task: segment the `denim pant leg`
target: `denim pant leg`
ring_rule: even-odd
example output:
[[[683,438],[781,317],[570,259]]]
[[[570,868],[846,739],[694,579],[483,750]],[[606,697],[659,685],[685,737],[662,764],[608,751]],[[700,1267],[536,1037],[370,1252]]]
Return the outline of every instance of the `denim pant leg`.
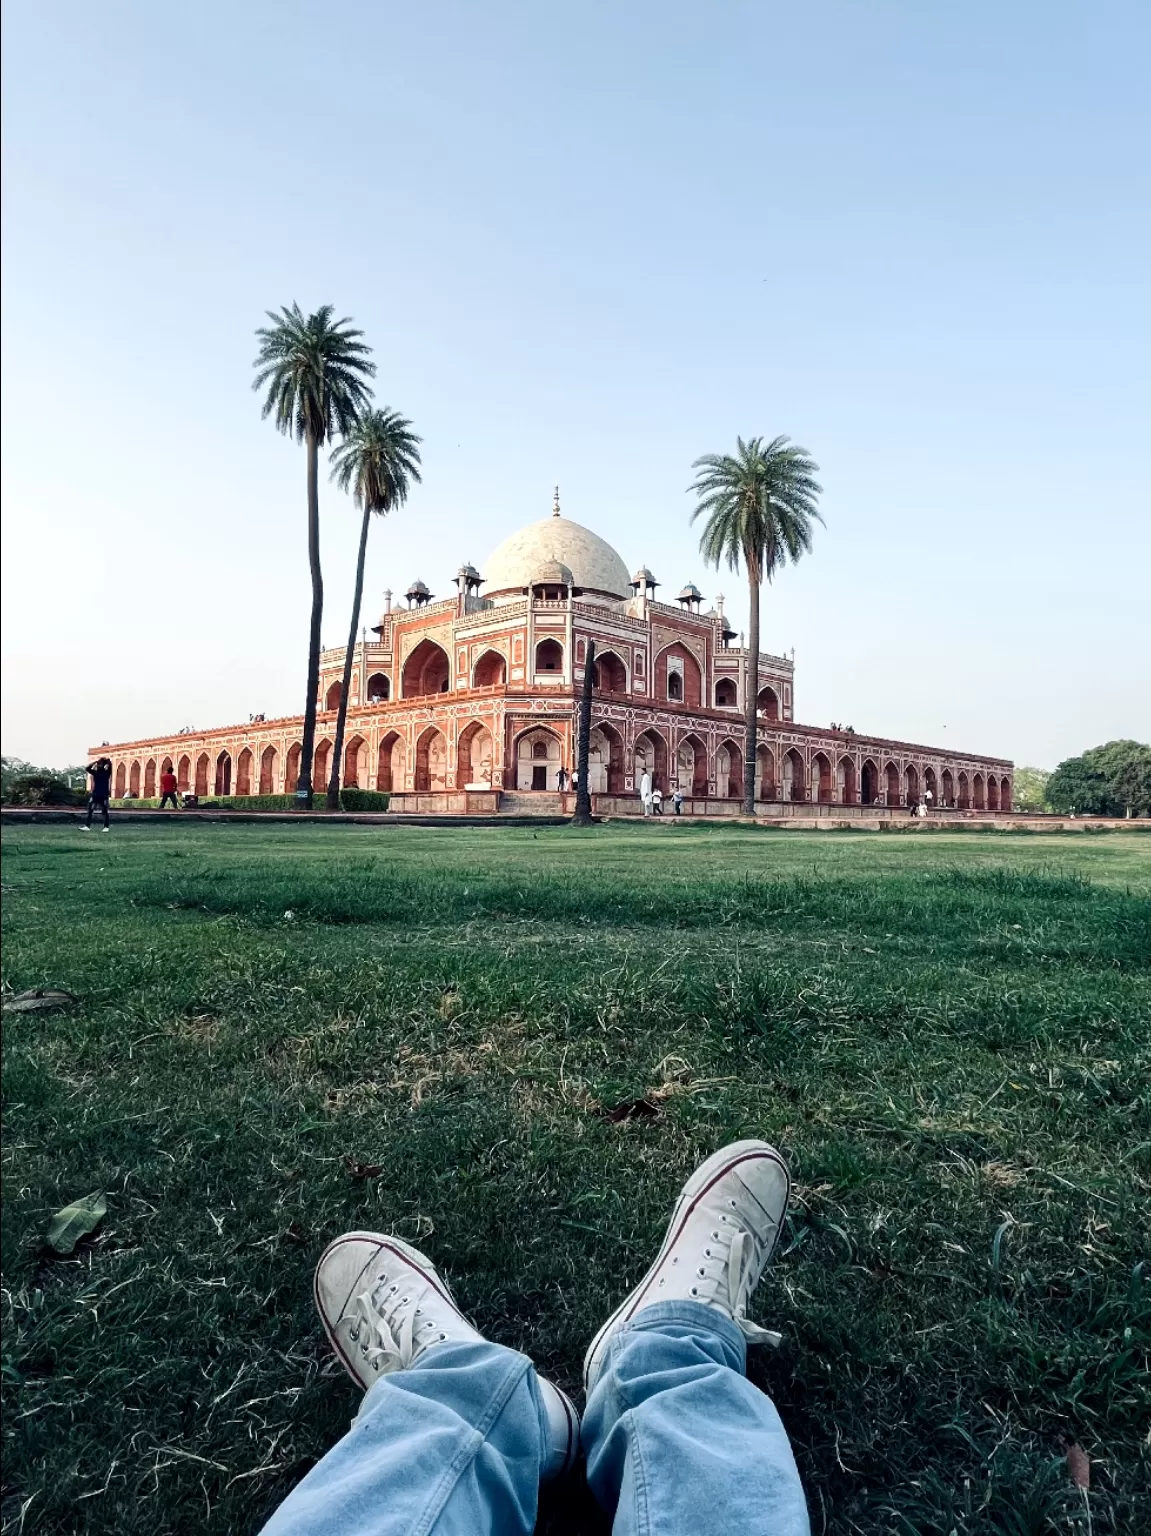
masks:
[[[717,1311],[694,1302],[661,1302],[647,1307],[615,1334],[584,1414],[583,1433],[589,1481],[599,1503],[614,1516],[613,1536],[810,1536],[806,1503],[787,1435],[772,1402],[745,1377],[746,1345],[738,1327]]]
[[[411,1368],[383,1377],[367,1395],[350,1430],[301,1481],[264,1527],[263,1536],[486,1536],[530,1536],[536,1519],[545,1420],[534,1369],[526,1355],[486,1342],[435,1345]]]

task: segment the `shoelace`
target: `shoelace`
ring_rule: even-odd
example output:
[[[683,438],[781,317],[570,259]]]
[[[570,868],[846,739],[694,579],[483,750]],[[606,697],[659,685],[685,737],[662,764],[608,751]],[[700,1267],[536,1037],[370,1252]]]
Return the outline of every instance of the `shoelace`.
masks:
[[[397,1282],[385,1289],[387,1278],[386,1274],[379,1277],[375,1287],[356,1295],[349,1336],[375,1371],[387,1373],[410,1365],[417,1350],[435,1342],[447,1341],[448,1336],[435,1321],[425,1315],[420,1304],[432,1288],[426,1283],[419,1290],[405,1289]],[[436,1337],[420,1341],[417,1336],[430,1330]]]
[[[713,1229],[697,1270],[698,1276],[711,1282],[713,1300],[729,1312],[740,1331],[749,1342],[769,1344],[778,1348],[782,1337],[781,1333],[763,1328],[746,1317],[746,1308],[766,1262],[766,1246],[760,1244],[741,1218],[737,1207],[735,1219],[724,1215],[720,1222],[736,1227],[728,1243],[724,1245],[724,1235],[719,1228]]]

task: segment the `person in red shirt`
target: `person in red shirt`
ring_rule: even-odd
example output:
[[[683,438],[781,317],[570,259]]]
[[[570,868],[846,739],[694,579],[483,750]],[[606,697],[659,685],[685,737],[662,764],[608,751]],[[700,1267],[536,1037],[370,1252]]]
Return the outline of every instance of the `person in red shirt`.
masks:
[[[175,774],[169,766],[161,773],[160,780],[161,797],[160,809],[164,809],[170,798],[173,809],[178,809],[177,790],[177,779]]]

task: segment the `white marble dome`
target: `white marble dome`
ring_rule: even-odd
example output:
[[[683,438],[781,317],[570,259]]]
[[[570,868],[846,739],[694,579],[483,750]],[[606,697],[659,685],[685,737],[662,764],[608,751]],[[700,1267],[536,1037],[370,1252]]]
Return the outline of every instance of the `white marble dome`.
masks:
[[[574,586],[590,596],[623,599],[630,595],[627,569],[619,554],[605,541],[586,528],[561,516],[552,515],[519,530],[503,542],[489,557],[481,568],[484,596],[490,598],[517,595],[529,586],[542,566],[557,561],[571,571]]]

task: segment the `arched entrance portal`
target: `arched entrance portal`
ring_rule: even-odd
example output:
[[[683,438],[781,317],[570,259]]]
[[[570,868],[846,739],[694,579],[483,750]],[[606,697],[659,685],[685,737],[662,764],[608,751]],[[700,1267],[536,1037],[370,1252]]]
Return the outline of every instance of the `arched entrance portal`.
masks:
[[[460,735],[457,746],[457,761],[456,788],[488,788],[492,787],[493,771],[494,744],[491,732],[481,721],[474,721],[468,725]]]
[[[230,754],[226,751],[222,751],[217,758],[215,771],[214,792],[216,796],[230,796],[232,783],[232,762]]]
[[[917,804],[919,799],[919,775],[916,767],[909,764],[905,770],[906,804],[911,805]]]
[[[972,790],[975,810],[986,810],[985,786],[982,774],[977,772],[973,777]]]
[[[876,803],[879,793],[879,772],[876,763],[869,758],[864,760],[861,771],[861,804],[870,805]]]
[[[381,741],[378,750],[376,782],[376,789],[381,792],[389,793],[403,786],[404,764],[404,743],[398,732],[389,732]]]
[[[651,774],[653,790],[658,788],[662,795],[668,792],[667,771],[667,746],[662,736],[657,731],[649,729],[637,737],[634,752],[634,770],[637,791],[644,772]]]
[[[939,806],[939,788],[935,771],[930,767],[926,767],[924,773],[924,798],[929,807],[933,808]]]
[[[375,673],[368,678],[367,687],[367,701],[370,703],[386,701],[390,699],[390,681],[386,674],[380,673]]]
[[[132,763],[129,774],[129,789],[130,793],[133,798],[139,798],[141,790],[141,766],[138,760]]]
[[[944,769],[941,778],[941,802],[944,806],[953,807],[955,803],[954,780],[950,769]]]
[[[177,788],[182,793],[191,792],[191,759],[186,753],[179,757],[177,768]]]
[[[778,696],[773,688],[765,685],[759,692],[757,706],[759,715],[768,722],[777,722],[780,717],[779,701]]]
[[[154,758],[147,761],[144,772],[144,788],[143,793],[146,798],[153,798],[156,793],[156,761]]]
[[[595,660],[595,674],[594,683],[597,690],[604,693],[627,695],[627,671],[621,658],[613,652],[607,651],[597,656]]]
[[[262,750],[260,761],[259,788],[258,793],[262,796],[274,794],[277,753],[275,746],[269,745]]]
[[[301,744],[295,743],[290,747],[287,755],[285,775],[285,792],[289,794],[295,793],[298,787],[300,764],[302,752]]]
[[[840,804],[849,805],[857,803],[856,769],[853,759],[848,756],[843,756],[837,766],[836,777],[837,797]]]
[[[783,762],[783,799],[796,802],[806,801],[806,779],[804,763],[801,754],[794,748],[788,751]]]
[[[590,794],[622,794],[624,782],[622,737],[613,726],[604,723],[593,728],[589,738],[588,788]]]
[[[210,759],[207,753],[201,753],[196,761],[195,780],[195,793],[197,797],[206,797],[208,793],[208,781],[210,765]]]
[[[707,756],[705,745],[697,735],[690,734],[680,742],[676,757],[678,788],[686,795],[702,798],[707,796],[708,788]]]
[[[986,784],[987,809],[991,811],[999,811],[999,788],[997,778],[993,775],[989,775]]]
[[[506,662],[504,657],[499,651],[489,650],[483,653],[475,665],[473,676],[473,687],[480,688],[502,686],[506,685]]]
[[[250,796],[252,792],[251,779],[254,756],[250,748],[244,747],[238,756],[236,766],[236,796]]]
[[[555,791],[558,787],[558,771],[563,766],[561,741],[552,732],[539,728],[534,728],[521,735],[516,744],[516,786],[519,791]]]
[[[743,758],[741,748],[734,742],[728,739],[719,748],[716,759],[717,794],[721,797],[741,799],[743,795]]]
[[[958,808],[962,810],[970,809],[971,804],[969,779],[966,771],[960,771],[958,778]]]
[[[431,695],[449,691],[450,665],[446,652],[431,640],[425,638],[414,649],[405,662],[402,674],[402,698],[407,698]]]
[[[326,693],[324,707],[328,711],[338,711],[342,694],[342,682],[338,680],[330,685]]]
[[[830,803],[833,799],[833,781],[831,764],[829,758],[821,752],[816,754],[812,764],[812,777],[813,787],[816,792],[816,797],[820,803]]]
[[[120,799],[124,798],[126,787],[127,771],[125,763],[122,762],[117,765],[115,776],[115,798]]]
[[[362,736],[355,735],[346,743],[342,782],[344,787],[355,788],[366,787],[363,782],[366,775],[366,744]]]
[[[755,797],[759,801],[770,801],[776,799],[776,771],[774,754],[770,748],[762,744],[757,747]]]
[[[889,762],[886,767],[886,802],[888,806],[898,806],[901,802],[900,775],[897,765],[893,762]]]
[[[1010,779],[1005,776],[1000,780],[1000,796],[999,807],[1001,811],[1009,811],[1013,809],[1011,785]]]
[[[415,778],[415,789],[419,792],[437,792],[448,789],[447,776],[448,747],[446,739],[441,731],[434,727],[429,727],[420,736],[416,745]]]
[[[329,782],[332,745],[331,740],[325,739],[315,747],[313,762],[312,782],[314,794],[326,791]]]

